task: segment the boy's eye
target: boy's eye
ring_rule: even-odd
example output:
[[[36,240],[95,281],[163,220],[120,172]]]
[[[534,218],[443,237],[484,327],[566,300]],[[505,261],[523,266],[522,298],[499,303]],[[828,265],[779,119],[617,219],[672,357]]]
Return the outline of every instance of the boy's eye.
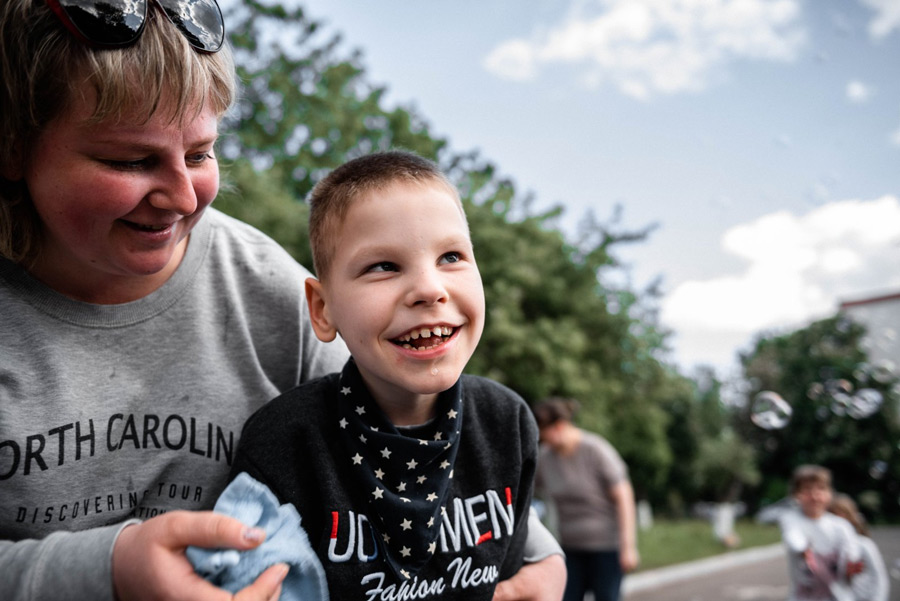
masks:
[[[199,153],[187,156],[187,161],[191,163],[198,164],[202,163],[206,161],[215,158],[211,152],[205,152],[203,153]]]
[[[367,268],[367,272],[384,272],[397,271],[397,268],[395,264],[390,262],[380,262],[374,264]]]
[[[461,253],[455,252],[449,252],[444,254],[441,258],[441,263],[455,263],[462,260]]]

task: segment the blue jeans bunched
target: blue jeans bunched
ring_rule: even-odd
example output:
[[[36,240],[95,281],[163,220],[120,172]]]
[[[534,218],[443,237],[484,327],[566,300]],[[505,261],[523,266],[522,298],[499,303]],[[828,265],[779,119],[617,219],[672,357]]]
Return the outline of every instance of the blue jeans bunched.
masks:
[[[621,568],[618,550],[600,551],[583,551],[564,548],[568,576],[563,601],[583,601],[586,591],[592,591],[595,601],[619,601],[621,584],[623,575]]]

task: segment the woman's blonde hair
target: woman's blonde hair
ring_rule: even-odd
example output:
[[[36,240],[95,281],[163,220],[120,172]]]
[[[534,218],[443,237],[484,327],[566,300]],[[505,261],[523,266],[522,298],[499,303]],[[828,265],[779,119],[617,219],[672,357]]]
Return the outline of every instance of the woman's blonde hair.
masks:
[[[148,122],[164,103],[173,121],[190,120],[208,104],[222,117],[234,100],[237,86],[232,55],[226,44],[218,53],[204,54],[194,51],[184,37],[152,2],[144,32],[135,44],[121,49],[94,49],[75,39],[65,28],[44,0],[1,0],[0,5],[0,129],[0,139],[4,140],[0,153],[0,255],[19,263],[31,260],[39,252],[41,224],[21,175],[36,138],[51,122],[68,111],[75,100],[89,95],[97,100],[91,121],[99,122],[138,118]]]

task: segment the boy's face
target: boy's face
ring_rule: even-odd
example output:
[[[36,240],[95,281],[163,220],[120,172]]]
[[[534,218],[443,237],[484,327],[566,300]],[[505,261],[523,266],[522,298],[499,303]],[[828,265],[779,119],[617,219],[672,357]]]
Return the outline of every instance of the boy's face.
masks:
[[[328,341],[338,331],[350,350],[373,397],[381,403],[407,404],[430,399],[455,384],[480,340],[484,323],[484,294],[467,227],[456,198],[439,183],[419,184],[396,183],[381,191],[371,193],[355,200],[337,231],[336,249],[329,271],[323,281],[307,279],[307,293],[314,328],[319,338]]]
[[[823,483],[817,482],[808,482],[801,485],[795,494],[795,497],[800,506],[802,512],[807,516],[813,518],[821,517],[826,511],[832,500],[832,492],[830,487]]]

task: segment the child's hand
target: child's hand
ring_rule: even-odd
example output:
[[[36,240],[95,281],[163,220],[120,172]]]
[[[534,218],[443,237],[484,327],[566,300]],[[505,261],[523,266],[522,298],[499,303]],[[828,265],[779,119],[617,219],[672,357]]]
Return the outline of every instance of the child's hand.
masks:
[[[277,600],[281,590],[281,584],[288,571],[287,566],[280,564],[269,568],[251,585],[235,595],[214,586],[197,575],[185,555],[186,547],[250,549],[260,544],[265,536],[264,532],[245,526],[237,520],[223,515],[207,512],[174,511],[153,518],[140,524],[129,526],[122,530],[114,546],[112,568],[116,597],[121,601],[137,601],[154,599],[209,601],[262,601]]]
[[[862,561],[848,561],[846,567],[846,572],[848,579],[862,572],[864,568],[864,565]]]
[[[560,555],[552,555],[542,560],[534,563],[523,565],[517,573],[509,579],[499,582],[494,592],[493,601],[557,601],[561,599],[565,588],[566,574],[566,569],[564,561]]]

